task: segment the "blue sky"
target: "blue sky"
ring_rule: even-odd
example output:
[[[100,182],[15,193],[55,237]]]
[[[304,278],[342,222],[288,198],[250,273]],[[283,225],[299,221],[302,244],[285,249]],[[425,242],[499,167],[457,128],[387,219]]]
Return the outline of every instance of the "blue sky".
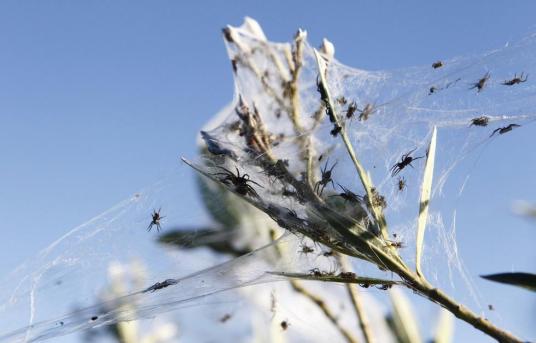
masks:
[[[5,274],[67,231],[172,171],[184,173],[184,196],[179,206],[190,206],[193,221],[203,214],[190,171],[179,163],[179,155],[195,156],[195,137],[203,124],[219,109],[232,99],[232,75],[219,30],[227,24],[239,25],[245,15],[258,19],[270,40],[287,41],[299,27],[307,29],[311,44],[318,45],[324,36],[335,44],[337,58],[345,64],[365,69],[390,69],[423,64],[459,55],[476,53],[504,45],[508,41],[536,31],[534,19],[536,3],[532,1],[481,1],[421,2],[413,1],[339,2],[335,5],[317,1],[280,1],[186,2],[170,1],[148,2],[115,1],[87,2],[78,1],[24,2],[7,1],[0,4],[0,191],[1,242],[0,276]],[[517,199],[535,200],[533,179],[536,163],[533,156],[528,156],[523,171],[515,170],[516,177],[527,181],[489,198],[489,208],[461,212],[458,220],[474,228],[473,234],[459,233],[460,249],[475,247],[480,253],[466,261],[470,270],[488,272],[514,268],[534,269],[534,257],[527,242],[534,241],[534,229],[528,222],[510,215],[511,201]],[[498,167],[498,174],[512,175],[511,168],[517,161],[508,153],[519,146],[533,145],[531,130],[520,130],[501,146],[486,151],[479,163],[484,170]],[[501,295],[504,307],[514,310],[519,305],[534,316],[535,303],[515,289],[500,289],[495,285],[479,283],[485,292]],[[480,200],[496,183],[496,179],[473,178],[462,201],[467,205]],[[513,235],[520,247],[516,259],[506,259],[513,249],[499,245],[502,234]],[[480,225],[491,211],[499,216],[485,225],[494,224],[488,231]],[[482,261],[493,262],[494,268],[485,269]],[[516,325],[520,329],[529,325],[526,321]],[[505,233],[499,227],[510,227]]]

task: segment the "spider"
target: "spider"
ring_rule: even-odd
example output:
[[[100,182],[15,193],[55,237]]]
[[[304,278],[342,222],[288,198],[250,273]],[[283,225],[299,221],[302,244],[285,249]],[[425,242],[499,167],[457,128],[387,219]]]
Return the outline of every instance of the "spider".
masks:
[[[360,111],[359,120],[362,121],[366,121],[369,117],[375,110],[373,105],[369,103],[365,105],[365,107],[361,110]]]
[[[474,83],[470,89],[474,89],[476,88],[478,93],[482,91],[486,84],[486,83],[490,78],[490,74],[488,71],[478,82]]]
[[[346,112],[346,116],[348,119],[352,118],[354,114],[358,109],[357,107],[357,103],[354,101],[352,101],[348,106]]]
[[[311,247],[305,244],[302,244],[299,252],[302,254],[306,255],[314,252],[314,248]]]
[[[403,191],[405,189],[406,185],[406,181],[404,177],[400,177],[399,175],[398,182],[398,189],[399,191]]]
[[[236,175],[229,170],[223,167],[218,166],[218,168],[223,170],[223,172],[215,173],[212,175],[217,176],[222,176],[219,181],[227,185],[233,185],[236,192],[241,195],[249,195],[257,198],[259,197],[257,193],[249,183],[252,183],[262,188],[264,188],[256,182],[251,180],[248,174],[241,175],[237,167],[236,167]]]
[[[286,320],[285,320],[281,322],[280,325],[283,331],[287,330],[290,325],[290,323]]]
[[[498,128],[494,130],[490,136],[491,137],[497,133],[497,132],[500,134],[504,134],[510,131],[512,131],[513,128],[519,127],[522,125],[514,124],[512,123],[507,126]]]
[[[433,86],[431,87],[430,87],[429,91],[429,95],[433,94],[439,90],[437,87]]]
[[[161,282],[157,282],[153,285],[144,290],[142,293],[153,292],[170,286],[173,285],[177,284],[179,281],[174,279],[167,279]]]
[[[489,119],[489,117],[485,116],[479,116],[481,117],[473,118],[471,121],[470,127],[471,126],[480,126],[484,127],[488,125]]]
[[[395,248],[401,248],[405,247],[404,243],[403,243],[400,241],[395,241],[387,240],[388,245]]]
[[[433,63],[432,66],[435,69],[437,69],[443,66],[443,62],[441,61],[437,61]]]
[[[344,279],[354,279],[356,278],[356,274],[353,272],[341,272],[337,275],[340,277]]]
[[[330,133],[333,137],[337,137],[337,135],[341,132],[342,128],[342,127],[337,124],[335,124],[333,128],[330,132]]]
[[[160,215],[161,207],[158,211],[154,210],[153,211],[152,216],[152,220],[147,229],[147,231],[151,231],[152,227],[155,226],[158,232],[161,230],[161,227],[160,220],[166,217]]]
[[[528,73],[523,79],[524,74],[523,71],[519,77],[518,78],[516,73],[514,76],[515,77],[511,79],[503,82],[502,85],[512,86],[513,85],[523,83],[527,81],[528,75]]]
[[[339,196],[344,199],[344,202],[356,203],[363,199],[362,198],[348,189],[341,185],[337,183],[339,187],[343,190],[343,192],[338,194],[332,195],[329,197]]]
[[[219,320],[221,323],[225,323],[226,322],[233,317],[232,316],[232,315],[228,313],[224,314]]]
[[[328,170],[328,168],[329,158],[323,168],[321,168],[321,180],[316,183],[314,189],[315,192],[319,192],[320,195],[322,195],[324,189],[326,185],[328,185],[331,181],[331,183],[334,188],[334,184],[333,181],[331,177],[332,171],[337,164],[337,162],[336,162],[332,165],[331,169]]]
[[[309,271],[309,275],[316,276],[314,277],[319,277],[323,276],[323,272],[320,271],[319,268],[314,268],[310,270]]]
[[[415,157],[415,158],[411,156],[411,152],[412,153],[418,148],[416,148],[401,156],[400,162],[399,162],[392,166],[390,170],[391,171],[391,175],[394,176],[398,174],[403,169],[408,165],[412,167],[413,168],[412,164],[411,163],[416,160],[424,157],[425,156]]]

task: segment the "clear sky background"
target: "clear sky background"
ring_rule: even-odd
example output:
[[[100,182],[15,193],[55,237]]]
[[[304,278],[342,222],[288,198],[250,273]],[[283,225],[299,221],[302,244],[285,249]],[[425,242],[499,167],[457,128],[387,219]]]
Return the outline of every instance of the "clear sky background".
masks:
[[[222,41],[220,29],[227,24],[240,25],[245,15],[258,19],[270,40],[285,41],[290,39],[298,27],[307,29],[311,44],[318,45],[325,36],[335,44],[337,58],[345,64],[364,69],[390,69],[430,63],[436,60],[485,51],[535,32],[536,1],[347,1],[334,4],[318,1],[251,1],[99,1],[5,1],[0,3],[0,216],[0,277],[69,230],[174,170],[184,174],[184,196],[177,205],[191,207],[192,222],[203,216],[192,175],[179,161],[179,155],[194,156],[197,132],[211,116],[232,99],[233,89],[231,68]],[[473,177],[459,206],[459,249],[467,253],[465,262],[474,274],[522,269],[535,272],[535,226],[511,214],[512,200],[521,199],[536,202],[536,155],[532,149],[519,152],[520,147],[534,147],[534,127],[520,130],[484,152],[477,168],[482,171],[493,170],[493,177],[485,173]],[[494,301],[495,307],[504,309],[501,317],[511,330],[532,334],[529,338],[536,339],[536,330],[530,326],[536,316],[534,297],[526,292],[477,280],[477,286]],[[492,192],[502,174],[522,180],[511,187],[501,187],[501,193]],[[528,315],[520,320],[508,320],[509,314],[520,311]],[[485,199],[490,204],[472,211],[472,203]],[[460,326],[458,341],[471,329]],[[508,244],[500,244],[508,236]]]

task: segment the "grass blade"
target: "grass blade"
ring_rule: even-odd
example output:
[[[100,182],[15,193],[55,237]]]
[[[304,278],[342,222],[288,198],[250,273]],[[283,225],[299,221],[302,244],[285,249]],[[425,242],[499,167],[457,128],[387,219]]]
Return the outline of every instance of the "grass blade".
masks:
[[[445,309],[441,308],[440,311],[433,341],[433,343],[450,343],[453,341],[454,325],[454,317],[450,312]]]
[[[409,301],[400,290],[392,289],[389,293],[393,307],[392,322],[393,328],[399,342],[404,343],[421,343],[422,341],[417,324],[418,322],[412,309]]]
[[[416,251],[416,271],[418,275],[422,277],[421,268],[421,259],[424,240],[424,236],[428,215],[429,204],[431,192],[433,174],[435,158],[437,128],[434,127],[427,154],[426,162],[424,170],[423,181],[421,191],[419,210],[419,214],[417,226]]]
[[[520,287],[536,292],[536,274],[525,273],[519,272],[514,272],[512,273],[504,273],[485,275],[481,275],[481,277],[488,280]]]

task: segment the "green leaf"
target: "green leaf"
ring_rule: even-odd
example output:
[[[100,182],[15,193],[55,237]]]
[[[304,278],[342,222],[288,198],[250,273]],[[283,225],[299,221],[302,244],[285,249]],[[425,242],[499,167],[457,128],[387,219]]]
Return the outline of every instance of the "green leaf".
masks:
[[[416,271],[419,276],[422,276],[421,269],[421,262],[425,231],[428,217],[428,213],[431,191],[434,166],[436,145],[437,129],[435,126],[433,129],[431,140],[429,145],[422,183],[420,201],[418,222],[417,225],[416,252]]]
[[[506,284],[512,285],[530,290],[536,293],[536,274],[525,273],[521,272],[514,272],[512,273],[502,273],[486,275],[481,275],[481,277],[488,280]]]

